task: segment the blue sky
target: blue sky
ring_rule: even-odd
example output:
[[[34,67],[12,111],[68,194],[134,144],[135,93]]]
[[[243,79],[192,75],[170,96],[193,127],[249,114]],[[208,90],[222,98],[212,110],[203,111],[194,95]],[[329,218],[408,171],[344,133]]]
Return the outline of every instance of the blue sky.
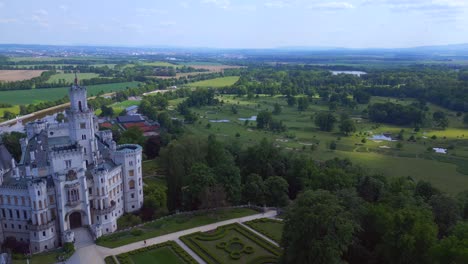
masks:
[[[49,0],[0,0],[0,43],[43,44],[72,45],[77,44],[157,46],[161,45],[191,47],[246,48],[270,48],[286,46],[327,46],[356,48],[379,47],[391,48],[460,43],[468,43],[468,0],[305,0],[132,0],[72,0],[53,1]]]

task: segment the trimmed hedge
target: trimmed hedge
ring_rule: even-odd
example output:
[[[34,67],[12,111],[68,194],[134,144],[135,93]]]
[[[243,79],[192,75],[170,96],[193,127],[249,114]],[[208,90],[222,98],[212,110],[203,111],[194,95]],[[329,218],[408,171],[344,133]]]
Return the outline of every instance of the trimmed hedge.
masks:
[[[188,264],[199,264],[196,260],[192,258],[192,256],[180,247],[176,242],[172,241],[168,241],[163,243],[162,243],[135,250],[129,252],[123,253],[117,256],[118,261],[122,264],[133,264],[133,260],[132,262],[131,257],[133,255],[139,254],[157,249],[165,247],[167,247],[171,248],[174,253],[178,256],[185,262]]]
[[[181,240],[206,262],[209,264],[221,264],[223,263],[216,254],[204,247],[200,242],[207,241],[214,241],[217,239],[209,239],[212,238],[222,239],[227,234],[229,230],[234,230],[241,234],[268,252],[275,256],[261,256],[254,259],[262,262],[255,262],[251,261],[251,263],[268,263],[262,260],[274,260],[270,262],[277,262],[281,253],[281,249],[238,224],[235,223],[219,227],[211,234],[203,233],[199,232],[180,237]],[[254,249],[249,246],[247,246],[240,252],[233,252],[236,254],[230,254],[230,258],[234,261],[241,258],[240,253],[243,252],[247,254],[251,254],[254,253]],[[224,249],[229,246],[229,242],[225,242],[221,241],[216,247],[219,249]],[[239,238],[236,242],[242,241]],[[219,235],[223,233],[223,236]]]
[[[117,264],[113,256],[106,256],[104,260],[106,264]]]

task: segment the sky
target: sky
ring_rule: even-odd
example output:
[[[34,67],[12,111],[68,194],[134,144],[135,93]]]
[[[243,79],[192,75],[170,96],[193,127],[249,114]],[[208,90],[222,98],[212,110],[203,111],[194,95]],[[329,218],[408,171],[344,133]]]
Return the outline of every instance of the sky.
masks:
[[[288,0],[104,0],[63,0],[59,1],[45,0],[0,0],[0,43],[70,45],[156,46],[231,48],[323,47],[370,48],[398,48],[433,45],[468,43],[468,0]]]

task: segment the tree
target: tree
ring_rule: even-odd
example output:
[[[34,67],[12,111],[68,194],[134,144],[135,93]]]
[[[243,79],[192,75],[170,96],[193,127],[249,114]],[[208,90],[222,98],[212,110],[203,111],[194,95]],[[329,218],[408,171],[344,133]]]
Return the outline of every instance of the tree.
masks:
[[[257,116],[256,123],[257,121],[257,128],[261,129],[268,128],[272,121],[272,116],[270,112],[266,111],[261,111]]]
[[[296,105],[297,101],[296,97],[290,95],[290,96],[287,97],[287,101],[288,105],[289,106],[291,107]]]
[[[109,107],[105,105],[102,105],[101,108],[101,112],[100,116],[105,117],[112,117],[114,115],[114,111],[112,107]]]
[[[274,104],[274,109],[272,113],[274,114],[272,115],[277,115],[281,114],[282,110],[282,107],[277,103]]]
[[[463,123],[466,125],[468,125],[468,113],[466,113],[463,118]]]
[[[8,151],[17,162],[19,162],[21,157],[22,152],[21,151],[20,139],[25,137],[26,135],[22,133],[18,132],[13,132],[9,133],[4,133],[0,135],[1,138],[0,142],[3,142],[4,145]]]
[[[325,112],[321,112],[317,113],[314,119],[315,120],[315,124],[319,127],[320,130],[325,131],[332,131],[335,123],[336,121],[336,119],[333,114]]]
[[[265,202],[265,194],[266,188],[264,183],[263,180],[260,175],[256,174],[249,174],[246,178],[242,190],[242,198],[244,202],[249,202],[253,204],[259,205],[263,205]]]
[[[307,110],[308,106],[309,106],[309,102],[307,98],[305,97],[300,97],[297,102],[298,104],[298,110],[302,112],[303,111]]]
[[[161,147],[161,138],[158,134],[157,136],[149,136],[144,145],[144,152],[148,159],[153,159],[160,155],[159,154]]]
[[[374,177],[369,176],[365,176],[365,177],[360,178],[356,187],[357,190],[360,197],[369,202],[376,202],[381,199],[383,195],[384,187],[384,183],[380,180]]]
[[[203,199],[207,197],[201,197],[206,195],[205,191],[211,187],[215,185],[215,178],[214,173],[212,169],[206,165],[202,163],[196,163],[191,167],[191,171],[188,177],[190,182],[188,188],[187,202],[188,204],[187,208],[191,209],[191,210],[200,208],[198,207],[203,203]]]
[[[293,263],[315,264],[326,263],[341,263],[341,257],[351,243],[354,233],[358,226],[351,214],[342,207],[337,196],[325,190],[309,191],[299,195],[287,212],[284,221],[284,226],[281,244],[284,249],[283,253],[282,262],[286,264]]]
[[[341,118],[339,127],[340,131],[346,135],[348,135],[356,131],[356,127],[354,121],[347,115],[342,115]]]
[[[435,122],[437,127],[444,129],[449,126],[449,121],[445,113],[446,112],[439,111],[437,111],[433,113],[433,119]]]
[[[56,116],[55,120],[60,123],[61,123],[67,120],[65,116],[62,112],[59,112]]]
[[[15,114],[10,111],[6,110],[4,112],[3,118],[7,120],[15,118]]]
[[[435,195],[430,198],[429,203],[431,205],[434,217],[435,217],[435,221],[439,228],[439,237],[443,237],[443,236],[447,235],[452,228],[457,222],[460,218],[460,213],[458,205],[456,200],[446,195]]]
[[[119,144],[138,144],[142,146],[145,144],[146,139],[143,134],[143,131],[138,127],[130,127],[130,128],[123,132],[120,137],[119,142]]]
[[[433,187],[431,183],[426,181],[418,181],[418,182],[415,187],[414,194],[417,196],[422,197],[424,201],[428,202],[430,198],[434,195],[440,194],[440,191]]]
[[[448,263],[461,264],[468,263],[468,222],[459,222],[454,228],[450,236],[444,238],[439,241],[431,250],[432,255],[433,257],[434,263]]]
[[[270,176],[264,181],[265,187],[265,194],[266,204],[270,206],[281,207],[286,206],[289,200],[288,195],[288,188],[289,186],[287,182],[284,178],[277,176]]]

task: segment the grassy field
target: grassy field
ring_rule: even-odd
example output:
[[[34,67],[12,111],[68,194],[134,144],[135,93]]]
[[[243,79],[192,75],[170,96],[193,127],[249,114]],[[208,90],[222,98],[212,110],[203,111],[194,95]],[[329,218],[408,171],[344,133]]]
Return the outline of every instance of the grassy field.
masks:
[[[347,112],[356,121],[357,131],[353,135],[345,136],[337,131],[336,125],[334,132],[325,132],[318,130],[314,123],[312,116],[319,111],[327,111],[329,107],[318,100],[310,105],[306,111],[300,113],[296,107],[287,107],[286,100],[280,97],[261,96],[250,100],[224,95],[218,98],[226,103],[221,106],[210,106],[192,109],[201,117],[199,121],[187,127],[190,133],[204,137],[211,133],[223,140],[237,140],[244,146],[255,144],[263,138],[267,138],[275,142],[275,144],[288,150],[307,154],[312,158],[318,160],[327,160],[335,157],[346,158],[367,168],[372,172],[381,173],[390,177],[410,176],[416,179],[429,181],[442,190],[453,194],[468,189],[468,129],[462,126],[461,117],[456,117],[456,113],[443,109],[449,117],[451,126],[445,130],[425,128],[418,132],[414,132],[412,127],[403,127],[372,123],[362,117],[362,111],[366,106],[360,106],[355,110],[339,109],[335,112],[337,118],[341,112]],[[275,133],[256,129],[256,121],[250,121],[248,125],[237,119],[250,117],[258,114],[262,109],[272,111],[274,103],[279,103],[282,107],[282,113],[273,118],[283,121],[288,129],[285,133]],[[402,149],[397,147],[398,141],[391,141],[371,140],[370,136],[388,132],[397,135],[403,129],[404,138]],[[447,155],[429,152],[427,148],[440,147],[451,149]],[[331,141],[337,142],[337,149],[333,151],[328,148]],[[391,100],[397,100],[389,98],[373,98],[373,102]],[[181,99],[170,101],[171,110]],[[209,120],[225,120],[229,123],[214,123]],[[234,104],[238,108],[238,113],[234,114],[231,109]],[[431,111],[441,109],[436,106],[429,105]],[[416,142],[407,141],[411,136],[415,136]],[[437,135],[437,139],[431,139],[432,135]],[[406,100],[398,103],[411,103]],[[363,139],[367,139],[365,143],[361,143]]]
[[[258,219],[247,222],[245,224],[250,227],[262,234],[271,239],[279,244],[281,240],[284,225],[283,221],[273,219],[265,218],[261,218],[263,219]]]
[[[199,232],[181,237],[181,240],[204,260],[207,264],[238,263],[276,263],[281,253],[280,249],[266,241],[249,230],[238,224],[233,224],[222,226],[213,231],[202,233]]]
[[[43,101],[50,101],[60,99],[68,94],[68,87],[61,88],[52,88],[36,89],[26,90],[4,91],[0,91],[0,103],[8,103],[16,105],[22,104],[26,104],[37,103]],[[126,89],[128,87],[132,88],[138,86],[139,82],[127,82],[123,83],[105,84],[97,85],[93,85],[87,86],[88,96],[92,96],[97,94],[102,91],[106,93],[113,92]]]
[[[178,215],[153,222],[148,223],[140,227],[132,230],[142,230],[143,232],[138,235],[133,235],[128,231],[121,232],[102,237],[98,239],[97,244],[106,247],[113,248],[139,241],[162,235],[209,224],[234,218],[244,217],[250,215],[255,214],[258,212],[251,209],[243,208],[238,208],[234,209],[219,210],[212,212],[206,212],[190,215]]]
[[[136,264],[142,263],[165,264],[185,264],[186,262],[181,259],[169,248],[167,247],[163,247],[157,249],[137,254],[131,256],[131,261]]]
[[[217,78],[201,81],[190,83],[186,85],[189,87],[211,87],[216,88],[228,86],[232,85],[239,80],[239,76],[229,76],[227,77],[223,77]]]
[[[110,105],[110,107],[112,107],[114,111],[114,116],[116,117],[124,110],[128,107],[135,105],[139,105],[140,103],[140,101],[130,100],[125,100],[127,101],[118,102]],[[99,116],[101,113],[102,112],[101,109],[97,109],[95,112],[95,114]]]
[[[19,114],[20,110],[19,105],[14,105],[14,106],[6,108],[0,108],[0,119],[1,121],[5,111],[9,111],[15,114]]]
[[[61,79],[65,80],[65,83],[73,83],[75,76],[75,74],[73,73],[59,73],[51,76],[47,82],[48,83],[57,83]],[[81,73],[77,76],[80,80],[89,79],[97,77],[99,77],[99,75],[95,73]]]

